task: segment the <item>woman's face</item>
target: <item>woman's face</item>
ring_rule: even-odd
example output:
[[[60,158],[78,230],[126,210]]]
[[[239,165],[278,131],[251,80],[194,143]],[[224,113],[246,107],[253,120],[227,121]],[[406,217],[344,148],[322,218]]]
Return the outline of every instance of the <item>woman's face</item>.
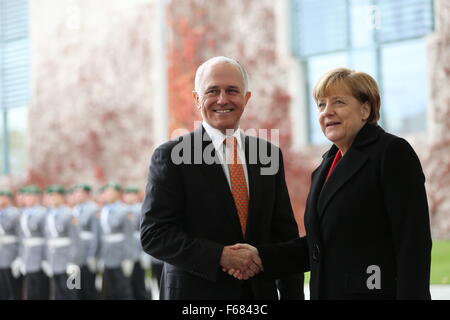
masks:
[[[326,93],[324,97],[320,97],[317,102],[319,113],[319,122],[324,135],[340,149],[343,154],[349,149],[356,135],[366,122],[370,114],[370,108],[368,103],[362,103],[358,100],[343,86],[336,85],[329,89]]]

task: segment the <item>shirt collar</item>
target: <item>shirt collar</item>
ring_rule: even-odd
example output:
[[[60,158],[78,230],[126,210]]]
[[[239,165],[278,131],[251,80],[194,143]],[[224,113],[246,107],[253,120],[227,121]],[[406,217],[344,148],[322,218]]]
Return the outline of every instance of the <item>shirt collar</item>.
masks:
[[[221,131],[213,127],[203,120],[202,123],[203,126],[211,139],[216,150],[222,150],[220,149],[223,145],[224,140],[229,136],[224,135]],[[239,128],[234,131],[233,136],[237,139],[238,147],[238,148],[242,149],[242,139],[243,135],[242,130]]]

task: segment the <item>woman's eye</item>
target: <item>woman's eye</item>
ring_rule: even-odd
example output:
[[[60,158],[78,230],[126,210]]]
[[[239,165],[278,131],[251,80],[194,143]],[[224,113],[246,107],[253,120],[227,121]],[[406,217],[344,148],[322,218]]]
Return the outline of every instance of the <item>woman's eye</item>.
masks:
[[[340,104],[344,104],[345,103],[341,100],[336,100],[336,103]]]
[[[321,108],[325,107],[325,103],[319,103],[318,106],[318,108]]]

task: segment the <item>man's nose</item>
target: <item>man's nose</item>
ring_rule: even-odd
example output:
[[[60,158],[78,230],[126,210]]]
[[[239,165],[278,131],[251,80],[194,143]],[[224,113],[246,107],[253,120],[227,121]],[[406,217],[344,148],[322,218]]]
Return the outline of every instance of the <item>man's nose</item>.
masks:
[[[224,104],[228,103],[228,98],[225,90],[221,90],[218,97],[217,103],[220,104]]]

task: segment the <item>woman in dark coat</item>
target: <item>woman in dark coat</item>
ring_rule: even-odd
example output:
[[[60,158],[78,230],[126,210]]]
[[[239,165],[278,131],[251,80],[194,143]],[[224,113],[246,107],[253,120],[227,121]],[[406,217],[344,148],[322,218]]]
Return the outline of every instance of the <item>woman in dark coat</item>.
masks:
[[[386,132],[376,124],[380,116],[380,99],[378,86],[370,75],[339,67],[327,73],[316,84],[313,93],[318,108],[319,122],[324,134],[334,145],[324,154],[322,164],[312,173],[311,186],[306,205],[305,219],[306,237],[287,244],[258,247],[266,276],[308,269],[308,259],[311,272],[310,289],[311,299],[430,299],[429,282],[432,245],[424,175],[417,155],[406,140]]]

